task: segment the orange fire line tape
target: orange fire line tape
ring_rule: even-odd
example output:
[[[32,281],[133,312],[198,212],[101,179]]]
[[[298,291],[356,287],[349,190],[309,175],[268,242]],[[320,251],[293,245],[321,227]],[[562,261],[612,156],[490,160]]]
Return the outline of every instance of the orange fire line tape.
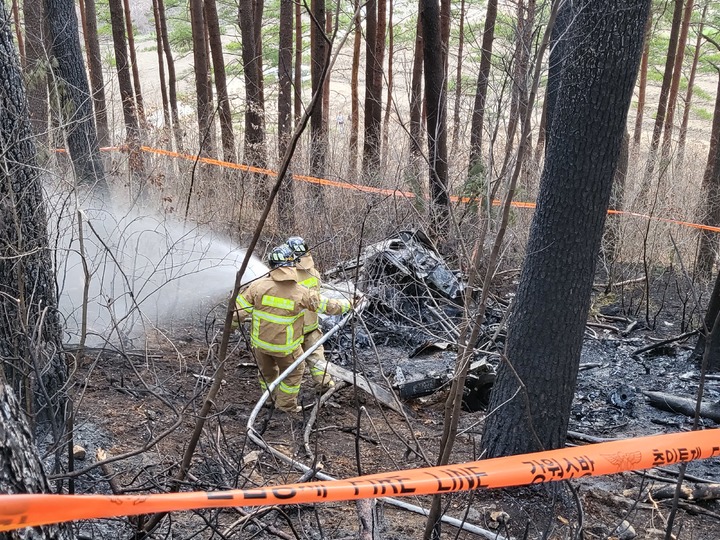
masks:
[[[224,161],[217,159],[176,152],[142,145],[139,150],[150,153],[227,168],[271,176],[277,176],[277,171]],[[291,177],[298,181],[368,193],[390,196],[400,196],[406,198],[415,198],[417,194],[396,189],[377,188],[360,184],[354,184],[309,176],[296,174]],[[609,215],[623,215],[658,221],[713,232],[720,232],[720,227],[649,215],[632,212],[616,210],[608,210]],[[511,206],[518,208],[536,209],[536,202],[512,201]],[[477,200],[476,198],[455,196],[449,196],[452,202],[470,203]],[[127,146],[118,146],[116,147],[101,147],[100,151],[127,151]],[[496,199],[491,203],[495,206],[500,206],[503,202]],[[64,153],[65,149],[57,149],[59,153]]]
[[[524,485],[596,475],[604,475],[720,456],[720,429],[697,431],[644,437],[438,467],[397,471],[328,482],[316,482],[227,491],[115,496],[101,495],[0,495],[0,532],[66,521],[207,508],[317,503],[389,496],[412,496]]]

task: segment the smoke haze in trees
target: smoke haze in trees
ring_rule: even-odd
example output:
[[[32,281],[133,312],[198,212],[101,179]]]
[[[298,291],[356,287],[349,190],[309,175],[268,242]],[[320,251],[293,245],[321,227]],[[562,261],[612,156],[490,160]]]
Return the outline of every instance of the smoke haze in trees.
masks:
[[[141,215],[136,212],[117,209],[99,209],[86,206],[81,210],[84,252],[89,274],[86,346],[97,346],[122,342],[129,347],[142,347],[142,339],[148,330],[155,327],[166,329],[175,321],[191,321],[195,325],[215,304],[227,302],[246,250],[234,246],[215,232],[191,224],[185,225],[166,216]],[[85,274],[81,255],[78,214],[70,206],[57,204],[54,209],[63,208],[62,213],[51,225],[54,232],[58,288],[60,296],[59,307],[65,326],[64,342],[76,344],[80,341]],[[269,269],[254,255],[242,280],[246,283],[266,273]]]

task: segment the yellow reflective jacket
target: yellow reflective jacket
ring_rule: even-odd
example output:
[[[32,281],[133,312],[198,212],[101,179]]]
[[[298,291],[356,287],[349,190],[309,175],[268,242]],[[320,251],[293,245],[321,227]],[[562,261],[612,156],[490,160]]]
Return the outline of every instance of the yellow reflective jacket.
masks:
[[[314,265],[314,260],[310,254],[304,256],[296,263],[297,282],[307,288],[319,292],[321,284],[321,277]],[[318,315],[314,312],[310,311],[306,311],[304,317],[304,326],[303,330],[304,334],[308,334],[318,328],[319,324]]]
[[[298,284],[295,268],[289,267],[281,267],[271,271],[269,276],[255,281],[236,297],[236,313],[241,323],[248,314],[252,314],[251,333],[251,341],[252,345],[273,356],[285,356],[290,354],[302,344],[304,339],[303,326],[305,310],[336,315],[347,313],[351,306],[348,301],[329,299],[310,289]]]

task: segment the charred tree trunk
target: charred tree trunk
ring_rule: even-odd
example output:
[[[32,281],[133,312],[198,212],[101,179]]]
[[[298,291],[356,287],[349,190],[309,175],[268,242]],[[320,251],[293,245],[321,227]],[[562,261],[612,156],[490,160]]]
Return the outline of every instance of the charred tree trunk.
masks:
[[[123,9],[127,35],[127,43],[132,74],[137,116],[139,121],[140,125],[144,125],[145,121],[145,114],[139,74],[138,63],[136,55],[132,22],[129,0],[123,0]]]
[[[545,164],[514,310],[510,318],[506,351],[499,368],[489,407],[495,413],[488,416],[482,439],[482,454],[488,458],[561,447],[565,441],[597,258],[613,180],[642,49],[642,33],[651,0],[580,0],[560,3],[561,18],[569,22],[566,32],[565,61],[553,65],[562,67],[560,74],[551,68],[549,78],[561,78],[555,104],[547,110],[553,116],[547,142]]]
[[[477,81],[475,99],[473,108],[470,139],[470,157],[468,171],[468,176],[474,176],[482,173],[482,141],[484,125],[484,115],[487,98],[487,93],[491,64],[491,60],[494,38],[495,23],[497,18],[497,0],[488,0],[481,50],[481,62]]]
[[[706,225],[717,226],[720,222],[720,71],[718,77],[718,83],[713,121],[711,132],[709,151],[701,187],[702,201],[697,221]],[[717,238],[716,233],[701,229],[699,246],[695,266],[695,277],[701,279],[709,280],[716,256],[717,244]]]
[[[56,443],[63,434],[64,388],[67,376],[62,347],[62,329],[57,306],[57,296],[47,229],[47,218],[42,186],[18,59],[13,46],[10,20],[3,3],[0,7],[0,171],[0,308],[0,356],[3,368],[0,372],[0,389],[5,381],[11,385],[29,418],[50,422]],[[12,471],[13,455],[0,460],[0,487],[13,479],[13,473],[8,473],[8,463]],[[22,490],[25,475],[16,470],[18,484],[10,487]],[[7,413],[8,397],[4,394],[0,400],[0,409]],[[0,449],[4,447],[3,432],[0,428]],[[7,427],[6,422],[0,422],[0,426]]]
[[[107,116],[107,110],[105,97],[104,80],[102,70],[102,59],[100,49],[97,23],[96,4],[95,0],[84,0],[84,7],[82,1],[80,7],[85,16],[85,32],[84,37],[87,57],[90,85],[92,93],[98,139],[100,146],[107,146],[111,144],[110,134]]]
[[[648,17],[645,29],[643,53],[641,61],[639,80],[638,100],[638,104],[633,137],[633,143],[636,147],[640,143],[642,132],[642,126],[643,122],[646,97],[647,79],[650,45],[652,22],[652,17]]]
[[[424,45],[425,99],[427,110],[427,126],[430,198],[430,230],[434,238],[444,238],[448,231],[449,207],[447,149],[447,121],[445,71],[442,55],[436,54],[442,47],[439,9],[436,0],[425,0],[421,1]]]
[[[292,115],[292,66],[293,44],[293,0],[281,0],[280,5],[278,73],[278,83],[279,87],[278,100],[278,154],[281,161],[287,150],[292,133],[293,120]],[[292,230],[295,226],[293,181],[284,181],[281,186],[278,195],[278,212],[279,222],[288,229]]]
[[[608,209],[615,211],[622,211],[624,206],[624,198],[629,160],[629,143],[630,135],[626,129],[623,136],[617,164],[613,180],[609,204]],[[621,243],[620,240],[620,218],[616,215],[611,215],[610,220],[606,225],[601,249],[609,264],[610,268],[608,280],[608,288],[610,288],[612,281],[612,268],[614,263],[618,258]]]
[[[697,361],[701,360],[706,349],[708,335],[713,328],[717,318],[720,314],[720,272],[718,272],[710,298],[704,320],[704,325],[701,331],[694,349],[692,355]],[[708,370],[716,372],[720,370],[720,333],[716,332],[711,336],[708,366]]]
[[[25,0],[23,7],[25,27],[26,47],[26,60],[24,72],[30,119],[37,144],[45,153],[48,149],[49,113],[48,76],[51,70],[46,46],[47,37],[43,3],[35,0]]]
[[[56,61],[53,65],[60,94],[69,151],[73,164],[78,184],[92,186],[101,194],[108,194],[108,188],[99,151],[98,137],[93,120],[90,93],[78,33],[78,23],[73,0],[43,0],[49,28],[49,41],[52,45],[52,51]]]
[[[168,94],[177,151],[182,151],[183,147],[183,140],[182,129],[180,125],[177,102],[176,77],[175,67],[168,35],[164,3],[164,0],[155,0],[157,3],[157,15],[163,49],[168,69]]]
[[[672,136],[674,125],[674,116],[677,103],[677,99],[682,73],[682,67],[684,59],[689,27],[692,15],[694,0],[686,0],[686,4],[679,33],[677,49],[674,60],[673,73],[668,98],[668,103],[663,132],[663,141],[661,151],[661,161],[665,162],[669,161],[672,141]]]
[[[640,193],[640,202],[647,201],[647,195],[650,191],[651,181],[655,170],[657,155],[668,106],[668,97],[672,80],[674,62],[677,49],[683,10],[683,0],[674,0],[675,4],[664,73],[659,100],[647,163],[643,177]],[[660,173],[663,177],[665,164],[660,163]],[[662,195],[660,188],[660,183],[657,192]]]
[[[688,79],[686,95],[684,101],[683,115],[679,132],[678,151],[678,168],[681,168],[683,164],[688,126],[695,80],[702,42],[702,34],[707,12],[708,2],[703,7],[701,18],[697,32],[697,34],[690,73]]]
[[[230,104],[227,87],[225,66],[217,8],[215,0],[204,0],[207,27],[212,59],[219,112],[219,116],[224,160],[233,163],[236,159],[235,152],[235,145]]]
[[[199,151],[203,155],[215,154],[215,140],[212,98],[210,93],[209,78],[209,63],[207,51],[203,4],[202,0],[190,0],[190,13],[192,33],[196,96],[197,102],[198,134]]]
[[[312,16],[310,31],[311,39],[311,82],[313,95],[322,92],[322,79],[324,67],[329,51],[322,23],[326,20],[325,0],[312,0],[311,4]],[[310,121],[311,129],[310,155],[312,171],[321,178],[325,176],[327,155],[329,145],[327,127],[323,122],[324,115],[322,99],[318,99],[312,113]],[[315,205],[320,210],[324,204],[324,197],[321,185],[312,184],[311,191]]]

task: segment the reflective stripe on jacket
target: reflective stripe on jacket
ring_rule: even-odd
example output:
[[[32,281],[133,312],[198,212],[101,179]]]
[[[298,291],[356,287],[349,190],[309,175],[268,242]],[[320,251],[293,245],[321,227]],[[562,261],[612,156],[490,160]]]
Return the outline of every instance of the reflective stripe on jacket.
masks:
[[[321,276],[315,267],[312,256],[308,254],[302,257],[296,265],[296,270],[298,283],[309,289],[319,291],[321,282]],[[315,312],[307,311],[304,318],[304,326],[303,330],[304,334],[308,334],[318,328],[319,324],[318,316]]]
[[[316,291],[298,284],[295,269],[290,267],[281,267],[271,271],[269,276],[255,281],[236,298],[237,318],[242,322],[249,313],[252,317],[251,330],[251,344],[273,356],[285,356],[290,354],[302,344],[304,339],[303,325],[305,310],[336,315],[346,313],[350,308],[350,303],[343,300],[334,300],[323,297]]]

